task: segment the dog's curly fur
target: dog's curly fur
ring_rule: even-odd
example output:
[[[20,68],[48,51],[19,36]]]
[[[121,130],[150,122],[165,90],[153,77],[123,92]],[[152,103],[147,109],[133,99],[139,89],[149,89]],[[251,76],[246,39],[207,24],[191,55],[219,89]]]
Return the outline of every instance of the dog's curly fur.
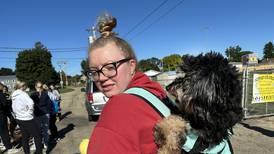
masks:
[[[227,60],[220,53],[210,52],[205,55],[201,54],[195,57],[191,56],[184,58],[182,63],[180,66],[180,71],[185,75],[178,78],[167,87],[167,90],[176,95],[177,99],[177,104],[182,115],[176,115],[175,117],[181,116],[184,120],[182,120],[180,126],[184,125],[186,126],[186,121],[190,124],[191,128],[198,132],[199,136],[202,140],[204,144],[213,145],[220,143],[224,139],[228,139],[229,135],[228,129],[230,129],[238,122],[242,119],[241,95],[242,93],[241,83],[239,79],[239,74],[236,69],[236,68],[229,64]],[[181,147],[185,140],[185,135],[180,134],[186,134],[187,127],[178,127],[177,120],[172,119],[176,122],[170,123],[168,118],[155,125],[155,140],[159,147],[158,153],[178,153]],[[172,146],[166,145],[172,142]],[[179,129],[174,129],[173,127],[177,127]],[[178,136],[171,135],[169,134],[175,134]],[[171,131],[179,131],[176,133]],[[168,129],[166,128],[168,124]]]
[[[180,148],[178,145],[182,145],[185,141],[186,135],[187,124],[180,116],[172,115],[168,117],[159,122],[154,128],[155,129],[154,131],[155,141],[157,145],[162,145],[159,147],[158,154],[171,154],[170,151],[173,154],[180,154],[181,149]]]

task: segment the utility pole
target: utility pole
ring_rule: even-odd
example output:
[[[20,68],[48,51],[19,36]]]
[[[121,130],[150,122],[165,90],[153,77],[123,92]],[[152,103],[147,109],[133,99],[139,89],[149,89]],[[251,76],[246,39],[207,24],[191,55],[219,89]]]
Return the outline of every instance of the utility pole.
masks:
[[[66,84],[66,86],[68,86],[68,82],[66,73],[65,72],[67,61],[58,61],[57,63],[60,68],[60,73],[59,71],[60,75],[60,82],[61,88],[63,88],[64,82],[63,75],[62,77],[62,72],[64,72]]]
[[[93,26],[90,28],[85,30],[88,31],[89,35],[88,40],[89,47],[90,47],[92,43],[96,40],[96,30],[95,26]]]
[[[62,71],[62,65],[58,62],[59,67],[60,71],[59,69],[60,79],[60,83],[62,90],[63,88],[63,84]]]
[[[66,86],[68,86],[68,81],[67,74],[65,73],[67,70],[67,61],[64,61],[64,68],[65,72],[64,70],[66,82]]]
[[[96,36],[96,28],[97,27],[93,26],[90,28],[85,30],[89,33],[88,40],[88,47],[89,47],[87,51],[87,58],[88,56],[89,50],[93,42],[97,39]]]
[[[160,71],[163,72],[165,71],[163,71],[164,67],[164,62],[162,57],[160,60],[161,62],[160,67]]]

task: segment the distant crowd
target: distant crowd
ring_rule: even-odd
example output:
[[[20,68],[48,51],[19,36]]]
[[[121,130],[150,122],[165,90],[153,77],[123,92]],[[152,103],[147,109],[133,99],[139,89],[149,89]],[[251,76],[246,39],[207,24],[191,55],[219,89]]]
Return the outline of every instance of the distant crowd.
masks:
[[[10,95],[6,86],[0,83],[0,137],[1,135],[0,153],[6,152],[9,154],[16,153],[20,150],[16,146],[17,141],[21,140],[23,150],[25,154],[30,154],[30,150],[35,150],[35,153],[38,154],[47,153],[48,147],[51,142],[55,143],[60,140],[57,129],[56,125],[57,117],[61,120],[61,107],[60,109],[61,96],[59,92],[53,84],[49,85],[44,84],[40,81],[36,82],[35,87],[36,90],[29,95],[26,91],[27,87],[26,83],[21,81],[17,81],[15,85],[15,90]]]

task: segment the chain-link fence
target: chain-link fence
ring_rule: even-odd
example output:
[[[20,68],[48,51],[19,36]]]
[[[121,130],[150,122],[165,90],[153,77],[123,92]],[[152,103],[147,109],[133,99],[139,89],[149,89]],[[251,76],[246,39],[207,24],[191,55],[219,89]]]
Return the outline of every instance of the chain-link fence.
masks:
[[[274,115],[274,101],[268,102],[261,101],[258,103],[254,103],[254,99],[261,99],[261,98],[253,95],[253,90],[255,89],[253,85],[253,84],[257,84],[254,79],[254,74],[264,74],[266,75],[273,74],[274,70],[274,68],[272,68],[265,70],[256,70],[257,67],[255,66],[244,67],[242,74],[243,72],[243,79],[242,77],[243,85],[243,90],[242,105],[244,109],[244,117],[246,118],[257,117],[261,116]],[[272,99],[273,101],[274,93],[271,93],[267,95],[269,96],[261,96],[264,97],[272,97]],[[272,91],[274,85],[272,81],[272,83]],[[261,86],[265,86],[267,85],[263,85]],[[267,89],[270,90],[271,92],[271,89]]]

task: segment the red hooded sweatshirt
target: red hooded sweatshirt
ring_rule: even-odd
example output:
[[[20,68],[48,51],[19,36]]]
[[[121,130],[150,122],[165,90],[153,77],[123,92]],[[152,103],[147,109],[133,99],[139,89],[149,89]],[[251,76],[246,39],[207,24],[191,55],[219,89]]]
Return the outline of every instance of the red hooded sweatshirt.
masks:
[[[99,120],[91,135],[88,147],[87,154],[153,154],[157,153],[157,147],[154,142],[153,131],[153,127],[155,126],[156,122],[163,118],[146,102],[142,99],[136,96],[130,94],[122,93],[110,98],[103,110]],[[155,95],[162,99],[166,97],[166,93],[158,83],[150,80],[144,73],[137,72],[128,86],[128,88],[135,87],[141,87],[149,91]]]

